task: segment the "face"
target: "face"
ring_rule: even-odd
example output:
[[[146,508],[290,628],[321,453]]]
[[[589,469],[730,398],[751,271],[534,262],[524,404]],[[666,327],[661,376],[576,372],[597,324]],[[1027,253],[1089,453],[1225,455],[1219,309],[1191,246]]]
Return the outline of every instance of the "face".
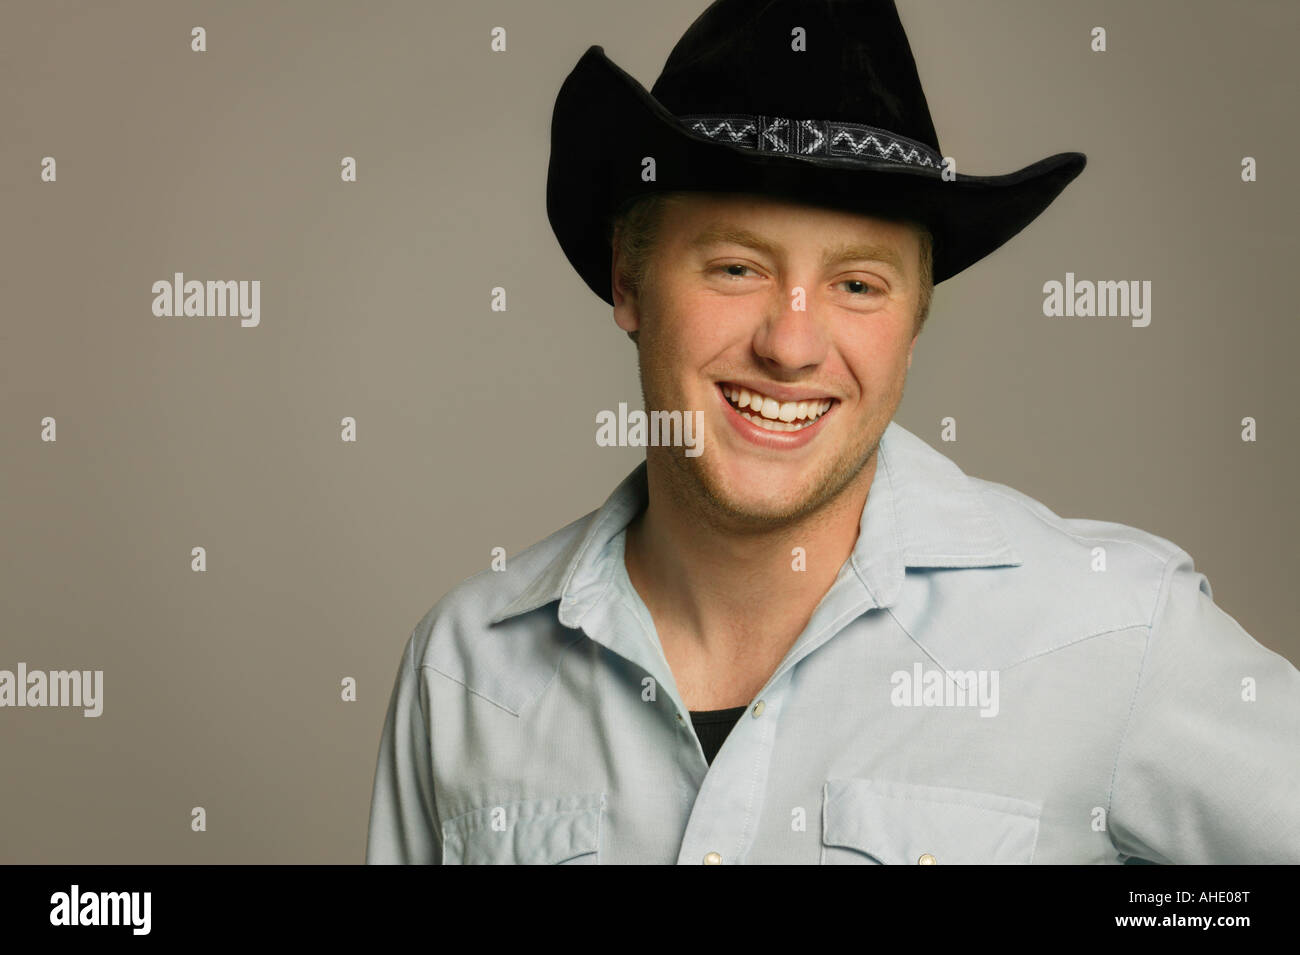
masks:
[[[626,331],[636,331],[643,393],[647,410],[703,411],[703,453],[691,458],[680,448],[648,447],[679,496],[733,527],[762,530],[811,515],[872,474],[876,445],[899,405],[915,339],[914,322],[920,291],[920,243],[915,229],[907,224],[757,197],[692,194],[666,207],[640,295],[629,294],[614,269],[615,321]]]

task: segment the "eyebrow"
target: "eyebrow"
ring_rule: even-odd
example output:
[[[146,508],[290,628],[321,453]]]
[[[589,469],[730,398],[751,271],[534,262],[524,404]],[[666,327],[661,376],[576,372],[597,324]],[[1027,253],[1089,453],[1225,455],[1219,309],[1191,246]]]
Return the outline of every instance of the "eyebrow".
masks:
[[[826,268],[847,262],[867,260],[881,262],[890,266],[900,274],[904,273],[902,261],[898,252],[893,246],[877,244],[867,244],[863,245],[842,245],[827,250],[822,259],[822,266]]]
[[[689,243],[689,248],[698,249],[717,244],[735,244],[747,247],[775,257],[780,253],[780,247],[750,230],[731,226],[713,226],[702,230]],[[878,261],[890,266],[900,273],[904,272],[902,261],[898,251],[890,245],[874,244],[846,244],[826,249],[822,257],[821,266],[825,268],[851,261]]]
[[[701,231],[689,243],[690,249],[698,249],[717,244],[735,244],[751,248],[775,256],[780,252],[777,246],[752,231],[730,226],[712,226]]]

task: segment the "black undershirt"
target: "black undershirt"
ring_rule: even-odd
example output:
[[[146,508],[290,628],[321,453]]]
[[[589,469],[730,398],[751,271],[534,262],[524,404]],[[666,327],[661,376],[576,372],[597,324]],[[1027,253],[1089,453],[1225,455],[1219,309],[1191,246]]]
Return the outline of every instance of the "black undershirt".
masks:
[[[742,714],[749,708],[746,704],[735,708],[705,711],[690,711],[691,722],[700,741],[707,763],[711,764],[726,738]]]

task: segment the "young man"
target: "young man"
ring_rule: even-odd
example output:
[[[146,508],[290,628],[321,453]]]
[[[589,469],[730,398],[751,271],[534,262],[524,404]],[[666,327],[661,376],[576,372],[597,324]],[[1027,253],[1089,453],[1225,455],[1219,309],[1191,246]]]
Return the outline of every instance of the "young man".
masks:
[[[891,2],[722,2],[709,8],[680,41],[650,94],[592,47],[562,87],[554,117],[548,213],[568,258],[637,345],[646,408],[700,414],[704,453],[658,445],[598,510],[450,592],[420,621],[407,645],[385,724],[371,810],[367,861],[442,863],[807,863],[1300,862],[1300,674],[1213,604],[1208,582],[1176,544],[1124,525],[1062,518],[1012,488],[966,476],[954,463],[893,422],[933,284],[955,274],[1024,229],[1084,167],[1079,153],[1060,154],[1003,177],[947,176],[909,49]]]

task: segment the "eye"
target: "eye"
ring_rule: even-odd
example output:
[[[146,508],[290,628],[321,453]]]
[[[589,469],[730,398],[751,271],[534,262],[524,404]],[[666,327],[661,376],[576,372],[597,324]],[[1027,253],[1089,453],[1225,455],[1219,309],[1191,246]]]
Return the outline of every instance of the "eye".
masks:
[[[849,279],[836,284],[848,287],[847,290],[853,295],[858,296],[880,291],[881,290],[863,280],[853,279]]]
[[[753,274],[753,270],[743,264],[737,263],[729,263],[717,267],[713,270],[729,278],[742,278],[749,274]]]

